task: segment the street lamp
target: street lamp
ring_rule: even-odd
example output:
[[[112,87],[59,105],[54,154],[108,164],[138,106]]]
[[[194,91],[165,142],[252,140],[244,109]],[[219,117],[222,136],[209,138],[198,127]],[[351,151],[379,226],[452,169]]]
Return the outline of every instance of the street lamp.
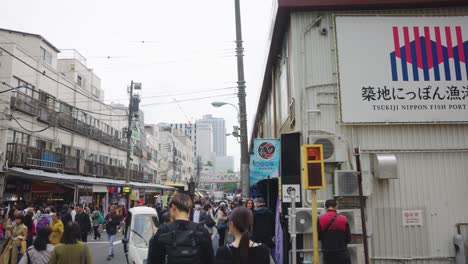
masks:
[[[242,124],[246,121],[241,119],[239,108],[235,105],[227,102],[216,101],[211,103],[213,107],[219,108],[225,105],[229,105],[233,106],[236,110],[239,124],[239,127],[235,126],[232,135],[239,139],[240,136],[241,158],[241,163],[240,161],[241,169],[241,184],[244,198],[248,197],[250,196],[249,191],[250,186],[249,181],[248,162],[249,158],[248,153],[246,124],[245,123],[243,128]],[[238,132],[240,128],[240,133]]]
[[[237,112],[237,117],[239,121],[239,110],[237,106],[231,103],[218,101],[214,101],[216,102],[212,102],[211,105],[214,107],[219,108],[225,105],[229,105],[234,107],[235,108]]]

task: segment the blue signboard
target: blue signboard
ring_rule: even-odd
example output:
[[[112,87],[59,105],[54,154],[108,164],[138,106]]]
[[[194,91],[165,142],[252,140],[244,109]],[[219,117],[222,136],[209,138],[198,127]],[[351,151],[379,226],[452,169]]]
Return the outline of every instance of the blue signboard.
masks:
[[[280,148],[280,139],[254,139],[254,154],[250,158],[250,186],[254,185],[260,181],[264,179],[271,178],[276,178],[279,176]]]

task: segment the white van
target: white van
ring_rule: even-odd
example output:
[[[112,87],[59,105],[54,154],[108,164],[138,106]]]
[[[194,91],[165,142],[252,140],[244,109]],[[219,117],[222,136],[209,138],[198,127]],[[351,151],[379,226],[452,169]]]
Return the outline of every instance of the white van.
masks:
[[[147,262],[148,250],[149,242],[156,232],[159,225],[159,221],[157,213],[155,209],[148,207],[134,207],[129,210],[129,213],[125,222],[125,228],[124,237],[122,240],[127,263],[134,264],[146,264]]]

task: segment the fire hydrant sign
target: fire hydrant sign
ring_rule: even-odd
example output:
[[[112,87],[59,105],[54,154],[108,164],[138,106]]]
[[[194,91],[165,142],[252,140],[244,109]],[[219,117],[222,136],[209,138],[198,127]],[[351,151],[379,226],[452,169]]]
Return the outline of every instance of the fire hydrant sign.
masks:
[[[341,121],[345,123],[422,123],[445,122],[468,122],[468,16],[336,16],[336,37],[339,78]]]
[[[422,210],[403,210],[402,212],[403,226],[422,226],[423,224],[423,219]]]

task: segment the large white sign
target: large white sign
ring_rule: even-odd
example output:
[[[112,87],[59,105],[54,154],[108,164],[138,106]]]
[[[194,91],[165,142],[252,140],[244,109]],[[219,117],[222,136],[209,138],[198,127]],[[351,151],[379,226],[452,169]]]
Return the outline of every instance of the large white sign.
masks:
[[[433,16],[420,17],[392,16],[336,16],[336,30],[338,57],[340,93],[341,119],[343,123],[366,123],[377,122],[381,123],[410,122],[468,122],[468,65],[465,61],[468,57],[468,16],[437,17]]]

